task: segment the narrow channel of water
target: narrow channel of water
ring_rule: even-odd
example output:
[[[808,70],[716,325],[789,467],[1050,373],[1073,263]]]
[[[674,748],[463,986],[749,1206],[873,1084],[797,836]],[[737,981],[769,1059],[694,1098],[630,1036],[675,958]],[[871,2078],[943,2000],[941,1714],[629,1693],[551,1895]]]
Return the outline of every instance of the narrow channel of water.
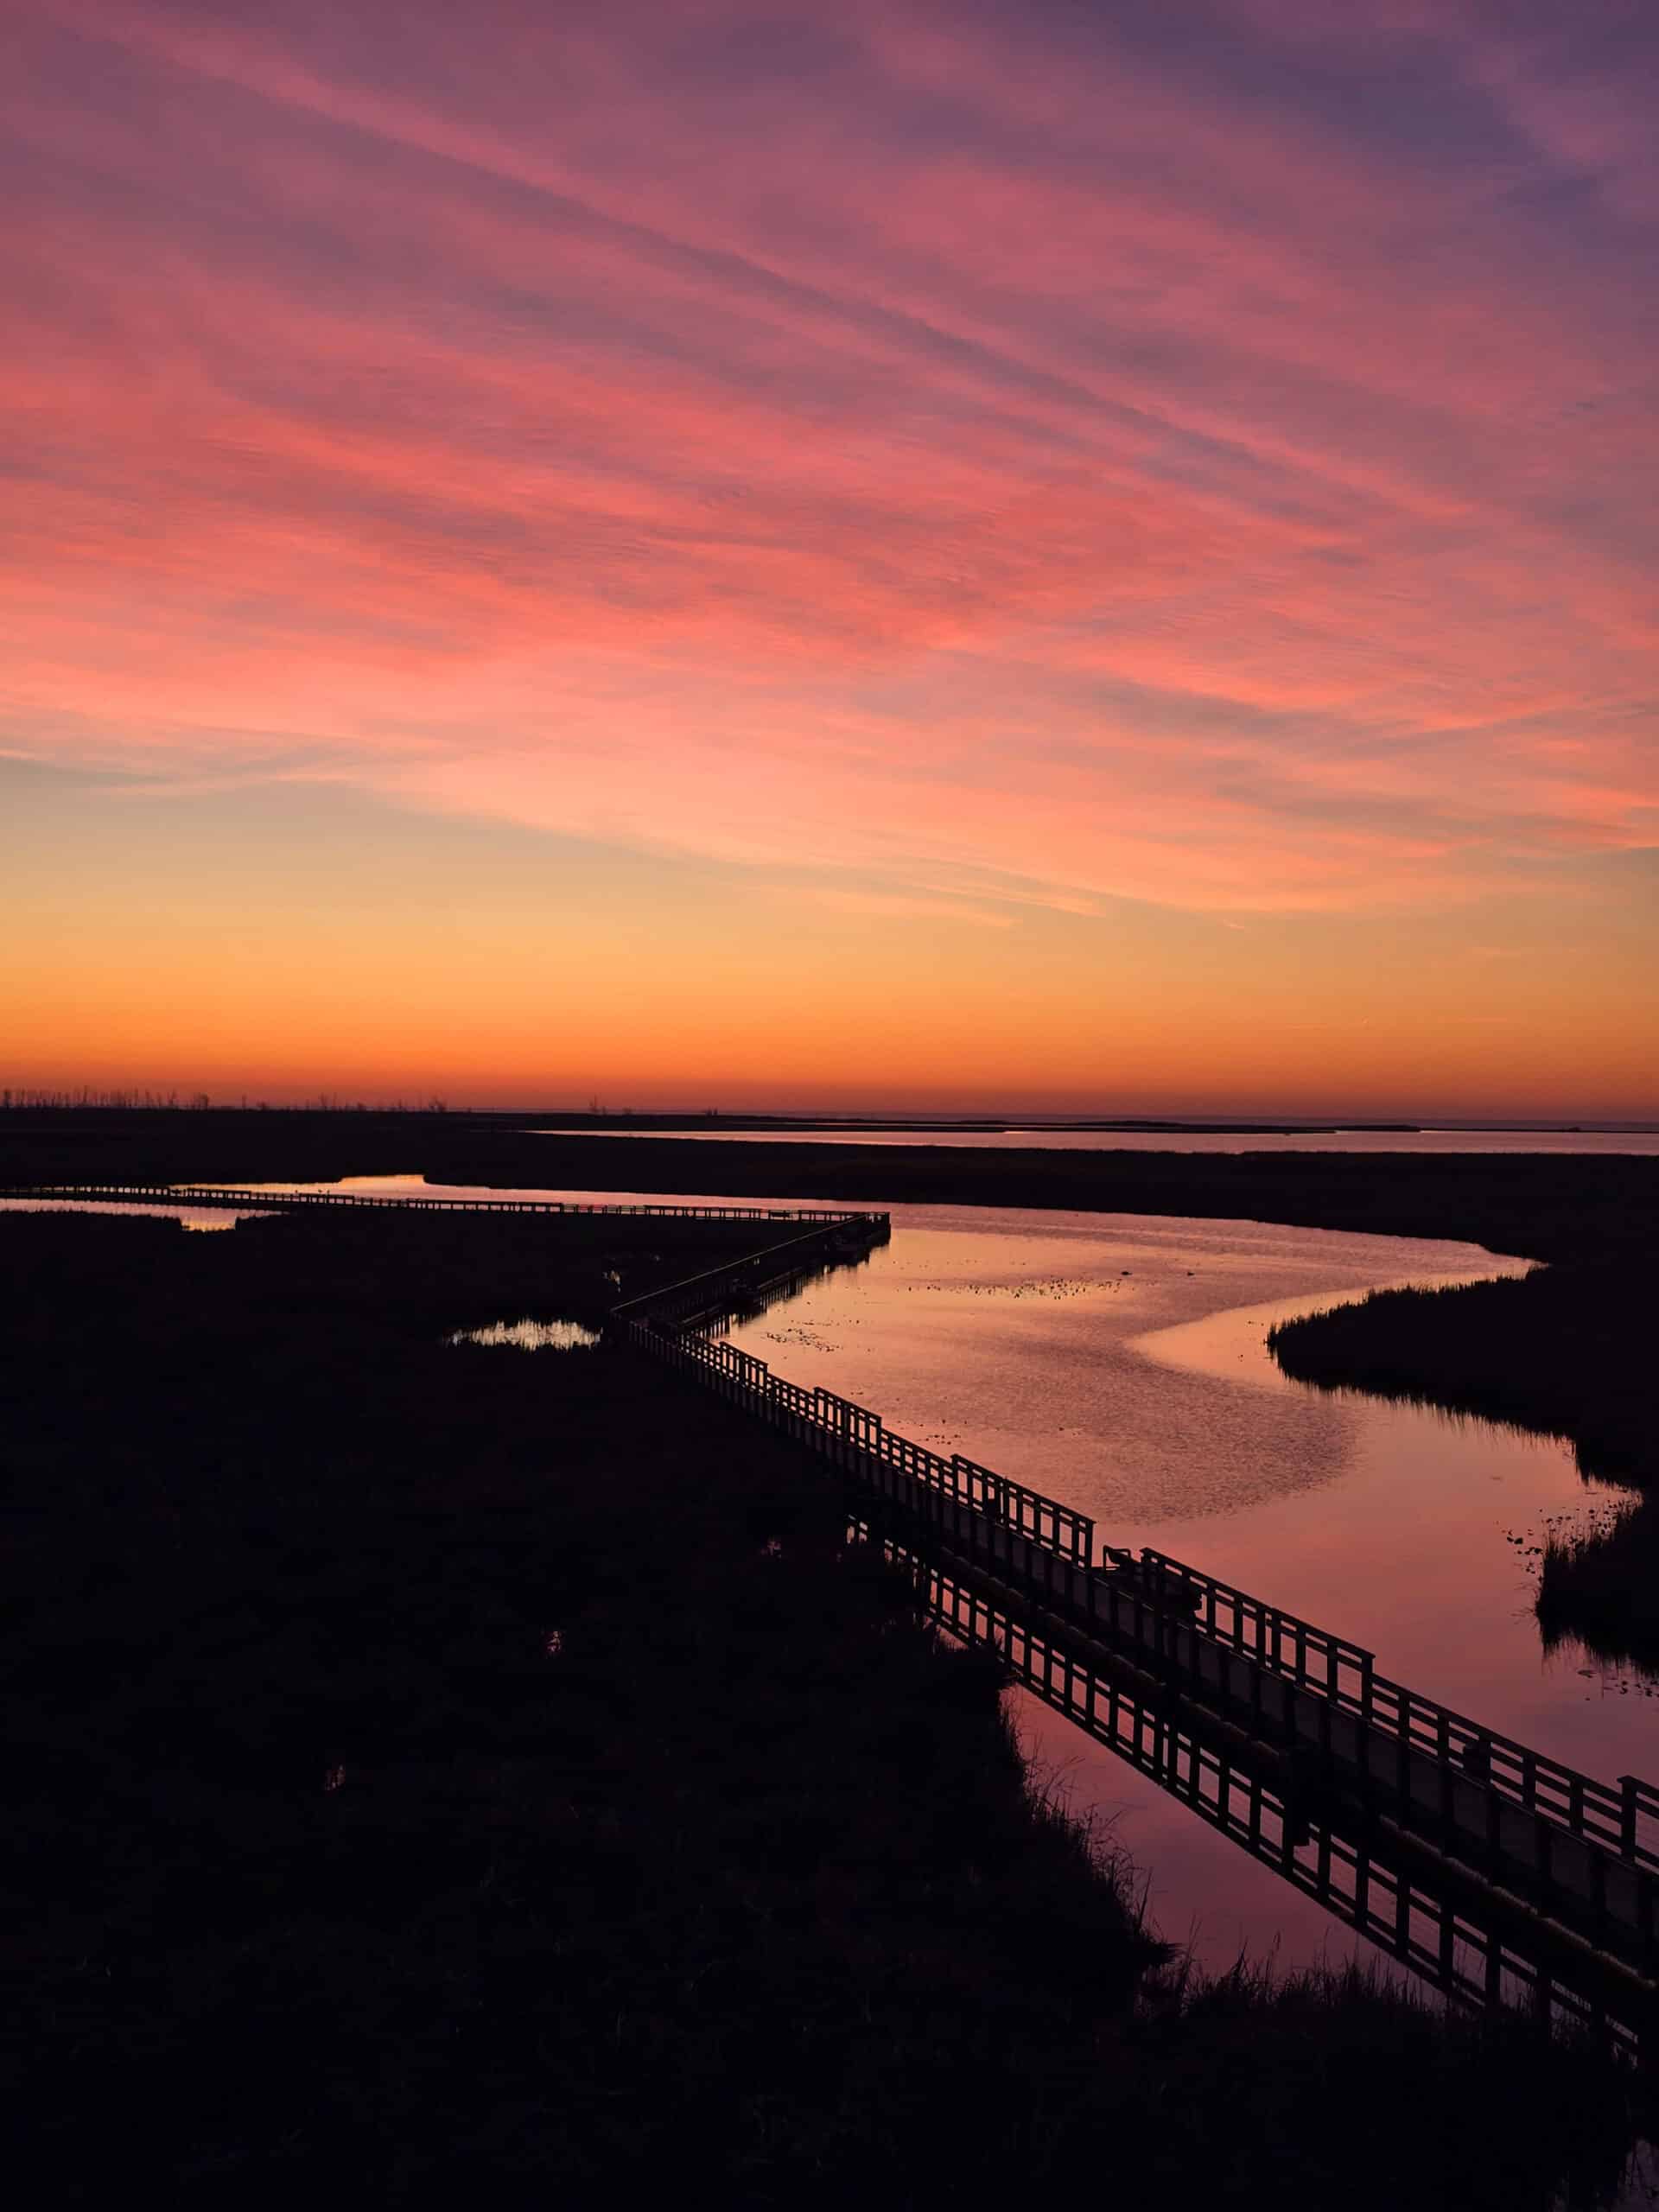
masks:
[[[1325,1394],[1285,1379],[1265,1351],[1270,1321],[1388,1285],[1478,1279],[1526,1268],[1471,1246],[1244,1223],[893,1204],[893,1239],[857,1267],[836,1270],[730,1331],[731,1340],[792,1381],[827,1387],[880,1413],[889,1427],[943,1451],[958,1451],[1092,1515],[1109,1541],[1155,1545],[1374,1649],[1382,1671],[1608,1781],[1630,1770],[1659,1780],[1659,1700],[1652,1683],[1564,1646],[1545,1655],[1532,1611],[1531,1567],[1546,1525],[1617,1510],[1630,1494],[1586,1484],[1565,1443],[1357,1395]],[[1211,1965],[1275,1948],[1285,1962],[1346,1955],[1359,1940],[1061,1716],[1021,1694],[1020,1719],[1036,1769],[1058,1776],[1075,1808],[1103,1820],[1148,1878],[1156,1924]],[[700,1202],[696,1194],[456,1189],[446,1195]],[[418,1192],[418,1178],[379,1178],[341,1187]]]
[[[1659,1154],[1659,1129],[1370,1129],[1241,1130],[1196,1128],[1166,1130],[1052,1128],[959,1129],[948,1128],[880,1130],[837,1128],[538,1128],[527,1133],[567,1137],[616,1136],[692,1141],[1046,1150],[1077,1152],[1124,1150],[1205,1154],[1277,1153],[1361,1154],[1535,1154],[1599,1156]]]

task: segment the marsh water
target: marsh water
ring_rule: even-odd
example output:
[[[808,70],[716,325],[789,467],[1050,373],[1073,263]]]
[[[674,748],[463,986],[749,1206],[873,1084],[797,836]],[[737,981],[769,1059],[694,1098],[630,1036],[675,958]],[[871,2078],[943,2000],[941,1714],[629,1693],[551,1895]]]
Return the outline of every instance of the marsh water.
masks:
[[[1582,1155],[1659,1154],[1659,1129],[1484,1129],[1437,1128],[1181,1129],[913,1128],[906,1129],[690,1128],[631,1129],[608,1127],[601,1130],[547,1128],[529,1133],[563,1136],[630,1136],[715,1142],[819,1144],[1076,1151],[1129,1150],[1187,1153],[1535,1154]]]
[[[1527,1267],[1472,1246],[1238,1222],[893,1204],[892,1242],[729,1328],[730,1339],[787,1378],[855,1399],[918,1442],[967,1455],[1092,1516],[1108,1541],[1157,1547],[1371,1648],[1382,1672],[1607,1781],[1630,1771],[1659,1780],[1659,1700],[1653,1683],[1567,1644],[1545,1651],[1532,1609],[1532,1577],[1545,1531],[1622,1510],[1631,1494],[1586,1484],[1565,1442],[1356,1395],[1325,1393],[1284,1378],[1265,1345],[1271,1322],[1387,1285],[1469,1281]],[[1211,1965],[1275,1948],[1287,1963],[1345,1955],[1359,1941],[1141,1775],[1033,1698],[1015,1694],[1034,1767],[1058,1780],[1073,1808],[1105,1823],[1148,1880],[1154,1923]],[[697,1194],[454,1189],[445,1195],[698,1202]],[[429,1189],[418,1178],[378,1178],[345,1186],[393,1193]]]
[[[1597,1663],[1573,1643],[1544,1651],[1534,1613],[1532,1575],[1545,1530],[1621,1510],[1630,1493],[1587,1485],[1564,1441],[1288,1382],[1266,1350],[1271,1322],[1393,1282],[1456,1282],[1523,1268],[1470,1247],[1236,1223],[895,1207],[893,1243],[730,1332],[732,1340],[791,1380],[817,1382],[880,1411],[891,1427],[944,1452],[959,1451],[1090,1513],[1111,1542],[1154,1545],[1368,1646],[1385,1673],[1610,1782],[1623,1772],[1659,1773],[1659,1700],[1640,1675]],[[1072,1805],[1103,1821],[1150,1881],[1154,1919],[1211,1964],[1276,1945],[1290,1961],[1353,1947],[1318,1907],[1202,1826],[1185,1808],[1033,1699],[1020,1700],[1034,1764],[1060,1778]]]

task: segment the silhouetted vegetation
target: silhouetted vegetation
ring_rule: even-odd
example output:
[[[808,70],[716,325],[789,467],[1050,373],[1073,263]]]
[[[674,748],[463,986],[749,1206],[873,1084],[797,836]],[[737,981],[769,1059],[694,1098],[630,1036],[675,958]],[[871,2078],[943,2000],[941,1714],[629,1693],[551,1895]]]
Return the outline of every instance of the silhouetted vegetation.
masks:
[[[1565,1263],[1522,1277],[1451,1289],[1380,1292],[1359,1303],[1277,1325],[1268,1341],[1281,1366],[1298,1380],[1433,1404],[1569,1438],[1581,1472],[1596,1480],[1643,1486],[1659,1476],[1659,1405],[1651,1380],[1654,1306],[1649,1268],[1624,1259],[1609,1264]],[[1659,1499],[1645,1498],[1629,1515],[1609,1515],[1586,1534],[1547,1535],[1536,1607],[1547,1641],[1573,1634],[1605,1658],[1659,1664]]]
[[[1367,1306],[1361,1323],[1339,1316],[1284,1338],[1306,1379],[1374,1389],[1571,1435],[1586,1470],[1642,1484],[1659,1465],[1641,1328],[1659,1236],[1659,1157],[1553,1154],[1184,1154],[1121,1151],[1081,1152],[837,1144],[699,1143],[663,1136],[532,1135],[536,1116],[367,1113],[118,1112],[14,1110],[0,1127],[0,1180],[322,1179],[369,1173],[423,1173],[434,1182],[797,1198],[858,1204],[904,1200],[1249,1218],[1365,1232],[1459,1239],[1554,1263],[1521,1283],[1449,1293],[1428,1307]],[[1643,1509],[1587,1544],[1548,1548],[1541,1587],[1541,1617],[1548,1633],[1575,1632],[1604,1653],[1659,1661],[1659,1516]]]
[[[524,1116],[368,1112],[129,1114],[90,1110],[10,1114],[0,1126],[0,1180],[326,1179],[376,1173],[423,1173],[429,1180],[491,1186],[630,1190],[867,1204],[890,1201],[1027,1206],[1254,1219],[1374,1233],[1468,1240],[1494,1249],[1555,1262],[1647,1262],[1659,1223],[1659,1157],[1488,1154],[1197,1154],[1125,1151],[1074,1152],[929,1146],[694,1141],[666,1136],[539,1136]]]
[[[1631,1657],[1659,1674],[1659,1497],[1649,1492],[1628,1512],[1579,1532],[1547,1531],[1539,1576],[1535,1611],[1548,1645],[1574,1637],[1598,1657],[1616,1663]]]
[[[1274,1326],[1268,1340],[1281,1368],[1299,1380],[1464,1410],[1572,1439],[1581,1472],[1603,1480],[1638,1483],[1653,1460],[1656,1403],[1649,1367],[1653,1338],[1652,1287],[1637,1268],[1567,1266],[1464,1287],[1379,1292],[1357,1303]]]
[[[444,1344],[451,1331],[498,1317],[594,1317],[618,1294],[711,1263],[753,1230],[658,1222],[330,1215],[260,1221],[202,1236],[150,1218],[0,1216],[0,1410],[12,1617],[5,1902],[23,1941],[10,2057],[20,2142],[64,2205],[143,2190],[174,2204],[289,2204],[296,2190],[373,2202],[595,2201],[696,2184],[721,2203],[922,2202],[1014,2186],[1192,2190],[1225,2205],[1297,2187],[1311,2202],[1543,2205],[1568,2173],[1589,2202],[1608,2184],[1629,2133],[1628,2080],[1602,2060],[1511,2022],[1450,2021],[1396,1993],[1342,1984],[1166,1981],[1112,1866],[1027,1789],[986,1659],[944,1648],[915,1618],[909,1589],[845,1537],[836,1487],[800,1454],[619,1351],[528,1354]]]

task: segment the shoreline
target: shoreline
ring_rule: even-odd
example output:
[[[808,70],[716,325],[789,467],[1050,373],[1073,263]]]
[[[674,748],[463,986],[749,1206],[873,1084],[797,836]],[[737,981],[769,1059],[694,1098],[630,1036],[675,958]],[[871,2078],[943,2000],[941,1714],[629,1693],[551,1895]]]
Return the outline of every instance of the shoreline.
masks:
[[[321,2171],[374,2183],[411,2141],[456,2183],[508,2133],[594,2185],[679,2167],[687,2148],[745,2190],[743,2099],[760,2082],[781,2095],[770,2174],[806,2184],[830,2139],[837,2173],[880,2159],[933,2190],[960,2119],[963,2183],[1028,2176],[1037,2126],[1042,2179],[1069,2183],[1096,2171],[1105,2144],[1150,2187],[1192,2187],[1219,2174],[1335,2189],[1380,2080],[1433,2137],[1485,2111],[1446,2202],[1544,2203],[1543,2169],[1576,2152],[1616,2162],[1626,2091],[1599,2059],[1503,2018],[1463,2020],[1363,1981],[1224,1980],[1131,1999],[1134,1920],[1073,1831],[1032,1801],[999,1713],[995,1673],[928,1654],[905,1592],[845,1580],[839,1501],[796,1458],[606,1354],[429,1350],[429,1337],[528,1304],[592,1314],[613,1291],[550,1281],[545,1225],[527,1236],[429,1215],[389,1238],[386,1216],[326,1213],[256,1220],[209,1238],[149,1218],[7,1216],[15,1312],[4,1361],[38,1598],[27,1826],[54,1908],[31,1924],[83,1924],[99,1860],[120,1871],[73,1945],[109,1968],[90,1992],[53,1980],[47,2013],[74,2025],[34,2050],[30,2109],[60,2166],[77,2171],[84,2113],[117,2111],[123,2162],[181,2177],[186,2203],[232,2176],[261,2190]],[[359,2107],[266,2108],[262,2080],[312,2080],[318,2053]],[[1500,2175],[1486,2147],[1522,2082],[1542,2138]],[[639,2141],[600,2124],[644,2070],[661,2107]],[[1418,2160],[1403,2138],[1373,2177],[1392,2203]],[[1179,2140],[1141,2129],[1173,2084],[1185,2118]],[[192,2000],[183,2014],[145,2010],[188,1961]],[[1317,2115],[1290,2152],[1271,2114],[1283,2098]],[[618,1224],[588,1221],[592,1267],[617,1265]]]
[[[354,1175],[423,1173],[429,1180],[499,1187],[694,1190],[736,1198],[764,1193],[857,1204],[881,1199],[1229,1217],[1465,1241],[1556,1261],[1651,1249],[1659,1227],[1659,1157],[1649,1154],[1284,1152],[1198,1153],[749,1141],[640,1135],[557,1136],[489,1117],[428,1114],[19,1111],[0,1116],[0,1182],[334,1180]]]

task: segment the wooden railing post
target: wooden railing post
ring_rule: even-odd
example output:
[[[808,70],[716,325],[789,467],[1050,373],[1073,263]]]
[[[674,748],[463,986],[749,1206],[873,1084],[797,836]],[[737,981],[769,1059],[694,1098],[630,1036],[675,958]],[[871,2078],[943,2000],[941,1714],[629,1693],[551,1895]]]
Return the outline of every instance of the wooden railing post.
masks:
[[[1637,1777],[1627,1775],[1618,1777],[1621,1794],[1620,1841],[1622,1854],[1633,1859],[1637,1853],[1637,1798],[1642,1785]]]

